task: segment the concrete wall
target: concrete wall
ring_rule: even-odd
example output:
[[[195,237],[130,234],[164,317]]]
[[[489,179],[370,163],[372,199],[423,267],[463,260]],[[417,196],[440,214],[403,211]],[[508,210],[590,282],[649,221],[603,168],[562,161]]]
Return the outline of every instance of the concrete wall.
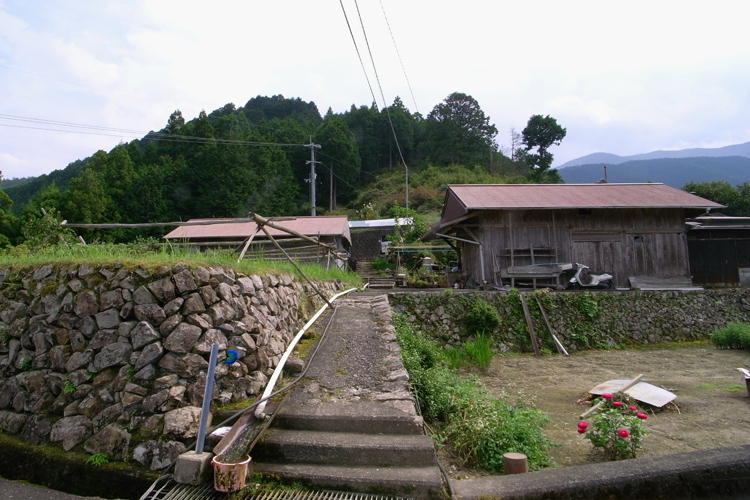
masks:
[[[734,289],[691,291],[566,292],[551,292],[546,290],[524,293],[541,347],[556,352],[554,345],[536,301],[538,296],[555,334],[567,350],[610,347],[620,344],[642,344],[706,339],[713,330],[723,327],[729,322],[750,322],[750,289]],[[532,347],[518,292],[514,290],[507,293],[487,292],[455,292],[450,289],[438,292],[408,293],[389,293],[389,300],[395,312],[405,314],[426,332],[447,345],[461,345],[467,338],[466,314],[477,300],[489,303],[498,312],[499,326],[491,333],[496,348],[502,351],[529,351]]]
[[[322,302],[308,286],[288,275],[243,276],[228,268],[190,267],[184,264],[147,270],[142,268],[46,265],[22,270],[0,269],[0,430],[20,436],[29,443],[59,442],[65,450],[80,449],[89,453],[105,453],[113,460],[130,458],[155,470],[170,464],[196,436],[211,345],[218,341],[221,362],[232,349],[240,355],[236,364],[218,363],[213,400],[214,405],[252,398],[262,391],[290,340]],[[342,287],[337,283],[317,284],[329,296]]]

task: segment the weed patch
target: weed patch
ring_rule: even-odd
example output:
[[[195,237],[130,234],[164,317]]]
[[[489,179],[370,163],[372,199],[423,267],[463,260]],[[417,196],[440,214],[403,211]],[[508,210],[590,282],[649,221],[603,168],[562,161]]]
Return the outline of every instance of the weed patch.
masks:
[[[502,455],[508,451],[527,454],[530,470],[538,470],[551,464],[548,450],[553,444],[541,430],[548,420],[546,416],[534,406],[532,400],[519,393],[514,399],[505,393],[498,398],[492,397],[476,377],[463,378],[450,366],[452,362],[437,343],[415,328],[404,315],[395,314],[393,318],[404,364],[410,375],[411,385],[422,410],[423,416],[438,429],[434,439],[452,449],[465,465],[474,466],[494,472],[503,471]]]

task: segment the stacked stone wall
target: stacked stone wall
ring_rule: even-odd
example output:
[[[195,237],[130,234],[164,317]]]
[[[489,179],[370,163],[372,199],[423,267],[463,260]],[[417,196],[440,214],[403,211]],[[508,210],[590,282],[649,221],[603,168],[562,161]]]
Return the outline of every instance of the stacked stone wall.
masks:
[[[731,322],[750,322],[750,288],[686,291],[563,292],[538,291],[524,293],[536,333],[543,348],[557,352],[536,299],[541,303],[553,332],[568,350],[595,348],[607,348],[621,345],[706,340],[711,332]],[[497,313],[499,324],[494,331],[489,332],[498,351],[531,351],[530,338],[518,291],[512,289],[509,293],[487,292],[464,293],[445,290],[440,292],[406,293],[393,293],[388,296],[394,312],[404,314],[424,331],[447,346],[460,345],[474,334],[466,321],[467,314],[478,300],[489,303]]]
[[[220,405],[257,396],[263,389],[291,339],[322,302],[308,286],[287,275],[242,275],[229,268],[176,266],[147,270],[142,268],[46,265],[30,269],[0,270],[0,429],[33,444],[49,441],[60,443],[64,450],[81,449],[89,453],[103,453],[113,460],[132,459],[153,470],[168,466],[196,436],[212,343],[219,343],[219,361],[225,360],[229,349],[239,353],[234,364],[218,363],[212,402]],[[338,283],[317,283],[317,287],[329,296],[342,287]]]

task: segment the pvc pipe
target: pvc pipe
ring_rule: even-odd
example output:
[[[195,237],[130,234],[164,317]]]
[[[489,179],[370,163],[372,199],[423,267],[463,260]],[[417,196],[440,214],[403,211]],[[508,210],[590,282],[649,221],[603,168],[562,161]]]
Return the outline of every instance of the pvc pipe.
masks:
[[[283,371],[283,367],[299,341],[307,330],[311,327],[328,307],[328,303],[325,303],[302,328],[292,340],[276,367],[270,379],[264,392],[261,397],[262,402],[256,407],[255,414],[256,418],[265,418],[264,410],[266,406],[267,400],[270,396],[277,381]],[[357,289],[351,288],[333,296],[329,301],[331,303],[340,297]]]
[[[211,396],[214,383],[214,377],[219,345],[217,343],[213,343],[211,348],[210,357],[204,392],[202,407],[195,453],[198,454],[203,453],[208,415],[210,411]]]

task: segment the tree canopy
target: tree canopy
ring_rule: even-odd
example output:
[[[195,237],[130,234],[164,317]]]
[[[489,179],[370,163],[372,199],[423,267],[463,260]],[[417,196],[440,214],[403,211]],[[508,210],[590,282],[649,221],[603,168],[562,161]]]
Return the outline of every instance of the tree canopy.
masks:
[[[550,176],[554,177],[556,183],[559,178],[550,172],[553,156],[548,150],[551,146],[560,144],[566,134],[566,129],[559,125],[555,118],[548,116],[532,115],[522,133],[522,141],[524,145],[524,150],[522,156],[530,169],[530,179],[536,182],[543,182],[551,180]]]
[[[67,168],[8,187],[8,201],[2,208],[8,217],[0,231],[7,237],[6,245],[25,239],[60,218],[73,223],[134,223],[174,221],[195,218],[245,216],[249,211],[271,216],[309,214],[309,176],[310,144],[319,144],[316,206],[323,208],[318,213],[358,213],[370,195],[375,216],[385,217],[406,198],[404,178],[407,168],[410,174],[410,207],[422,212],[438,210],[446,183],[482,178],[482,182],[515,182],[529,171],[525,164],[502,155],[495,140],[498,131],[473,97],[456,91],[435,107],[426,118],[409,110],[397,96],[389,107],[355,106],[338,114],[329,110],[322,118],[315,103],[279,95],[254,97],[238,108],[232,102],[188,120],[178,108],[167,117],[164,128],[69,164]],[[139,236],[161,236],[159,229],[111,231],[81,231],[86,240],[127,241]],[[434,186],[429,178],[440,179],[441,186]],[[21,226],[29,230],[22,235]]]

